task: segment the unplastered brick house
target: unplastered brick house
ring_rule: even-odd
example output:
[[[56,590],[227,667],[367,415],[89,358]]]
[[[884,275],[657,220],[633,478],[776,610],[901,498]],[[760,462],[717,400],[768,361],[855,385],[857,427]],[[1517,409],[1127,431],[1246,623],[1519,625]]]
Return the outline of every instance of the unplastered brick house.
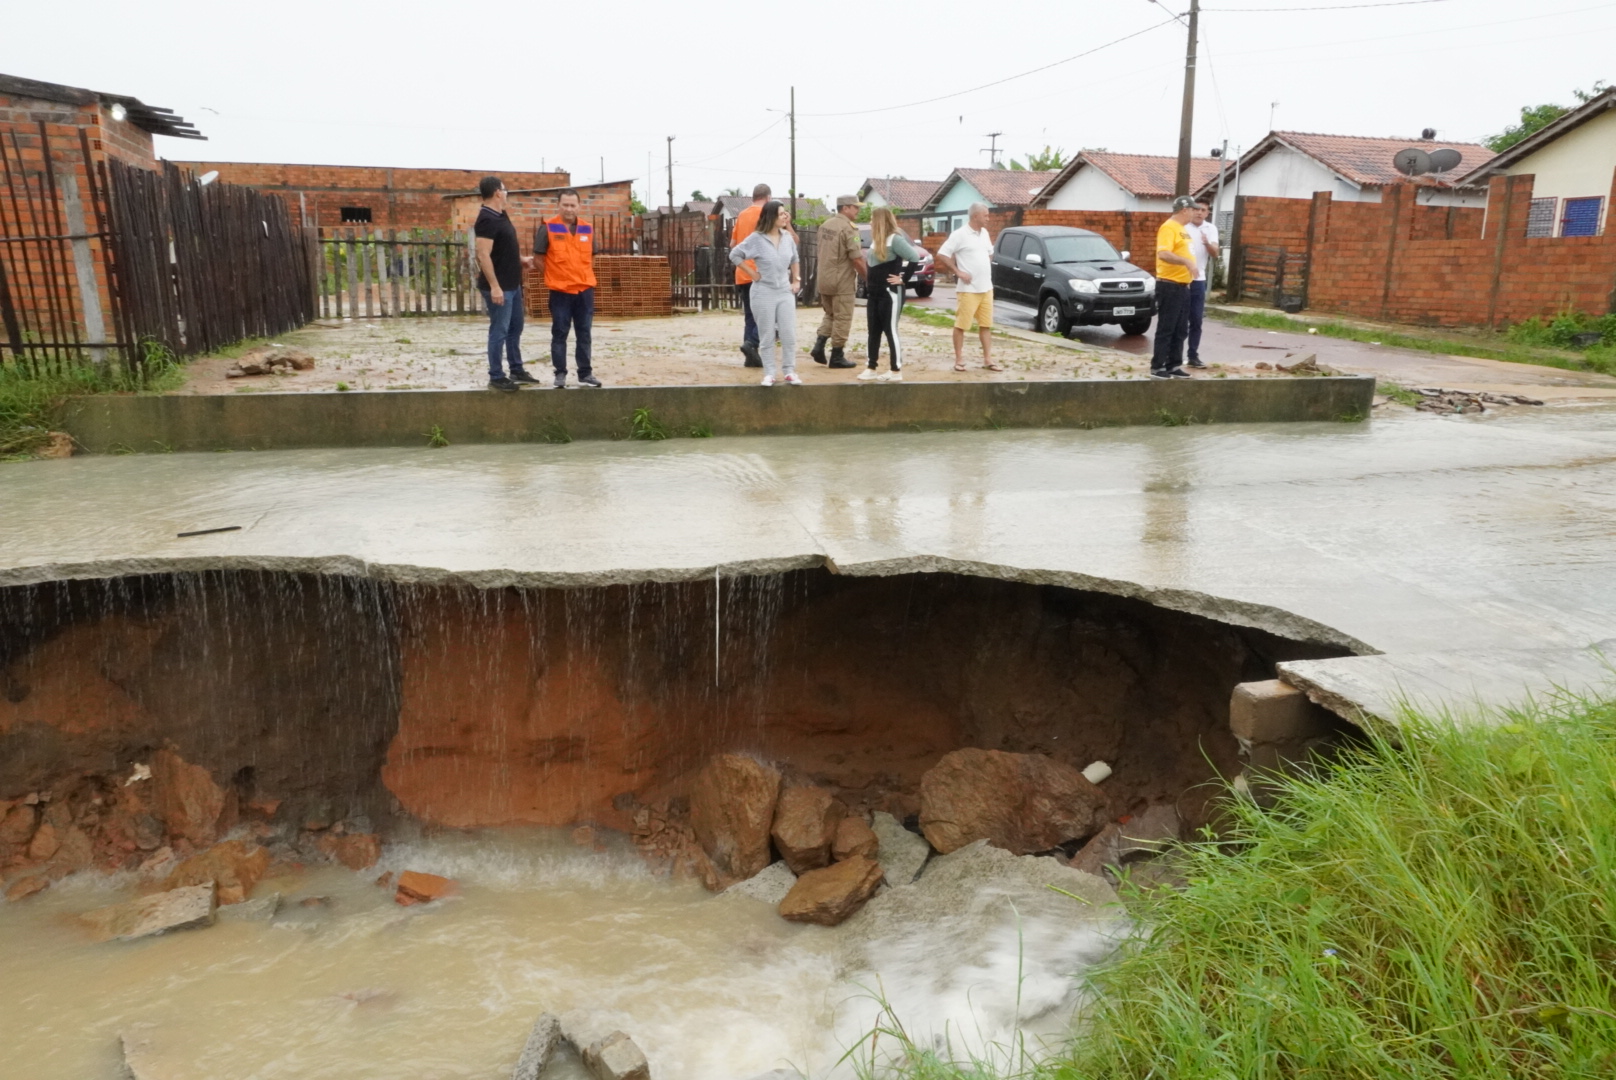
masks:
[[[509,191],[566,187],[571,179],[567,171],[503,172],[496,170],[450,169],[192,161],[177,164],[200,175],[217,171],[220,179],[282,196],[295,222],[322,228],[443,229],[454,225],[449,198],[474,190],[486,175],[500,175]]]

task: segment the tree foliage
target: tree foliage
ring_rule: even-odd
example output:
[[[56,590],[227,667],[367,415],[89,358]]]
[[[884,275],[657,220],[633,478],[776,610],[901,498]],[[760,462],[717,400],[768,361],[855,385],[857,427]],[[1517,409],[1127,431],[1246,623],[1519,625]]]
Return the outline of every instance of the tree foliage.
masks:
[[[1047,171],[1060,169],[1068,162],[1063,148],[1053,148],[1047,144],[1040,152],[1027,153],[1025,164],[1015,158],[1010,161],[1010,169],[1018,171]]]
[[[1506,128],[1501,132],[1483,140],[1486,145],[1495,152],[1501,152],[1519,143],[1539,130],[1547,126],[1571,110],[1572,106],[1548,103],[1534,106],[1523,106],[1520,112],[1520,122]],[[1579,103],[1585,103],[1608,88],[1603,80],[1595,83],[1591,90],[1576,89],[1572,91]]]

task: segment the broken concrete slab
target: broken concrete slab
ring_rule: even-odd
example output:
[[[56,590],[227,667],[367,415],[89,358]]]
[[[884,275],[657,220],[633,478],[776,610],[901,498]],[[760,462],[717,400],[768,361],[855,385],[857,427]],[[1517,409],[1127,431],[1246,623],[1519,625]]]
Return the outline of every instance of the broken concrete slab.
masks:
[[[1406,653],[1278,663],[1281,679],[1305,692],[1314,701],[1353,723],[1393,736],[1410,711],[1430,717],[1444,717],[1463,722],[1502,722],[1508,710],[1528,709],[1580,697],[1608,695],[1616,690],[1616,637],[1583,648],[1479,649],[1456,652]]]
[[[746,897],[776,906],[785,898],[797,881],[797,877],[782,859],[767,866],[752,877],[729,887],[721,894]]]
[[[214,884],[210,882],[154,894],[86,913],[79,917],[97,941],[121,940],[127,941],[172,931],[212,925],[215,920],[216,904]]]
[[[880,843],[875,857],[882,867],[887,885],[895,887],[913,882],[931,855],[931,846],[923,837],[907,829],[891,814],[877,810],[872,816],[871,827]]]
[[[596,1080],[650,1080],[649,1064],[643,1053],[628,1035],[620,1031],[614,1031],[604,1038],[586,1048],[582,1055],[585,1066]]]
[[[283,898],[281,893],[273,893],[266,896],[238,903],[221,906],[216,909],[216,919],[220,922],[245,922],[262,921],[267,922],[273,920],[280,910]]]
[[[547,1011],[539,1016],[530,1031],[512,1075],[512,1080],[539,1080],[562,1037],[560,1019]]]

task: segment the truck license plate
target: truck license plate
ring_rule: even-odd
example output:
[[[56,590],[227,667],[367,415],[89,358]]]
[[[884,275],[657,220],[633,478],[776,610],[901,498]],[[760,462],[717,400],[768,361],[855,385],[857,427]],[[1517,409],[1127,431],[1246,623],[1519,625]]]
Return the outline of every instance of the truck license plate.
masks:
[[[1113,314],[1117,316],[1131,316],[1135,314],[1136,308],[1131,306],[1120,306],[1113,309]]]

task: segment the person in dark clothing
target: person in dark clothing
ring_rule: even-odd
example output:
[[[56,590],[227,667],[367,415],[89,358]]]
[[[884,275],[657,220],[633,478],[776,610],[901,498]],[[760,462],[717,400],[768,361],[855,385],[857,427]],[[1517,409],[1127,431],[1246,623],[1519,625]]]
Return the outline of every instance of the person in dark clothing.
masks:
[[[873,210],[871,221],[871,245],[868,256],[867,298],[868,364],[858,380],[902,381],[902,359],[898,325],[903,306],[904,272],[906,264],[918,263],[923,256],[901,230],[892,211],[884,206]],[[883,335],[887,340],[890,356],[890,372],[878,375],[880,349]]]
[[[515,229],[506,213],[507,191],[499,177],[489,176],[478,183],[482,202],[474,227],[476,260],[479,268],[477,284],[490,317],[487,345],[490,388],[503,391],[516,391],[521,383],[538,384],[525,370],[520,351],[520,339],[524,326],[523,269],[533,264],[532,258],[521,256]],[[508,362],[509,376],[504,371]]]
[[[1174,199],[1172,215],[1165,220],[1158,231],[1156,258],[1157,323],[1151,365],[1151,376],[1157,378],[1190,378],[1182,366],[1190,318],[1190,292],[1197,268],[1185,227],[1195,214],[1195,200],[1186,195]]]

